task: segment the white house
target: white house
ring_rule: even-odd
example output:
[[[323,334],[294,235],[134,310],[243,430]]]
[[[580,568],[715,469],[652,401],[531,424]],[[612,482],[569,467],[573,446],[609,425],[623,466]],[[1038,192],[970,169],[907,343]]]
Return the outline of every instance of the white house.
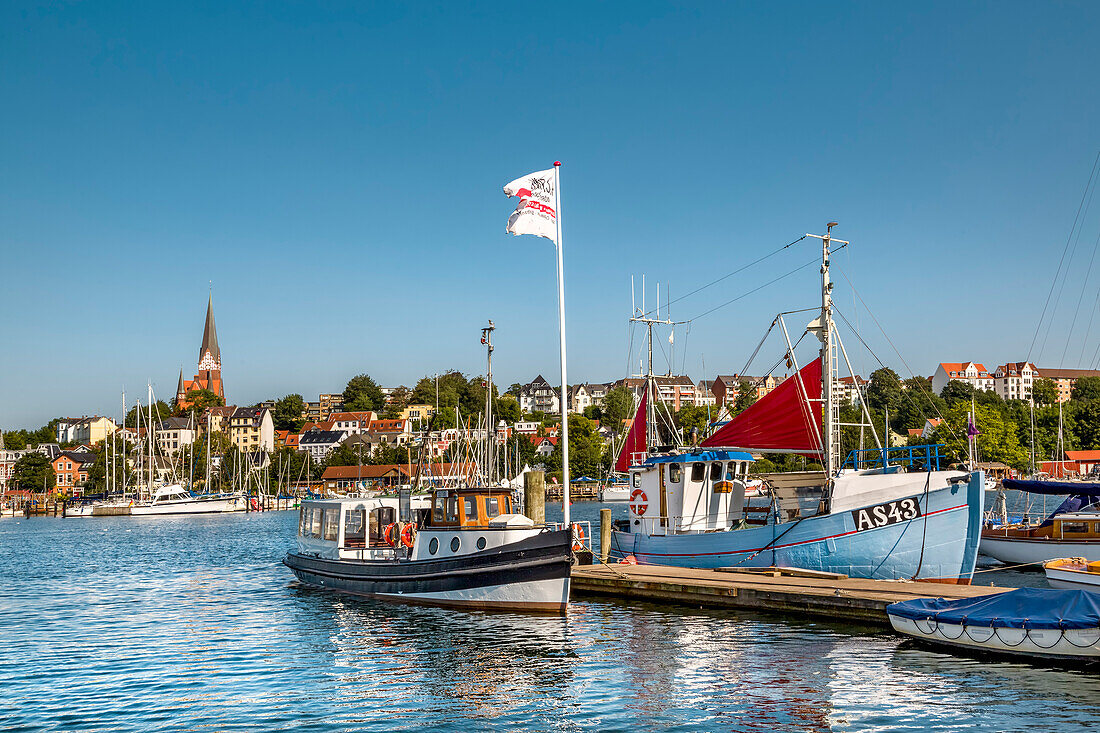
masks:
[[[321,430],[315,429],[303,432],[299,437],[298,446],[299,451],[309,453],[311,458],[319,462],[324,460],[326,456],[349,436],[348,432],[341,430]]]
[[[196,430],[192,428],[190,420],[180,417],[169,417],[161,423],[156,432],[156,440],[159,447],[165,455],[173,455],[185,446],[193,444],[196,436]]]
[[[939,395],[950,381],[962,381],[968,383],[976,389],[986,391],[994,391],[994,377],[982,363],[964,362],[958,363],[947,362],[939,364],[932,378],[932,390]]]
[[[1030,400],[1033,382],[1040,376],[1034,365],[1029,362],[1014,362],[998,366],[994,374],[994,391],[1004,399],[1011,399]]]
[[[538,375],[534,381],[520,388],[519,402],[522,411],[527,412],[539,411],[552,413],[560,411],[561,405],[557,390],[550,385],[542,375]]]

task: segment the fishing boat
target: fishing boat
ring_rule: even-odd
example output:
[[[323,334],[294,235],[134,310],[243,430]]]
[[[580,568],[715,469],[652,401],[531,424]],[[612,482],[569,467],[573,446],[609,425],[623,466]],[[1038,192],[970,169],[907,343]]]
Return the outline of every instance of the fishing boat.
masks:
[[[478,487],[436,490],[429,499],[403,494],[399,497],[303,501],[300,514],[297,551],[288,553],[283,563],[306,585],[371,597],[434,605],[484,609],[563,612],[569,597],[572,531],[555,525],[537,525],[527,517],[512,512],[510,492]]]
[[[1008,564],[1039,564],[1053,559],[1069,557],[1083,557],[1087,562],[1100,561],[1100,494],[1100,484],[1088,482],[1006,479],[1002,482],[1004,490],[1015,490],[1034,494],[1061,495],[1067,497],[1048,517],[1037,523],[1024,521],[1016,522],[1003,521],[989,523],[982,529],[980,550],[984,554]]]
[[[831,244],[836,240],[828,235],[811,235],[822,240],[821,313],[806,329],[822,343],[817,358],[799,368],[782,314],[772,324],[781,328],[794,374],[723,426],[696,449],[647,456],[629,467],[631,494],[628,519],[619,521],[611,535],[611,556],[630,562],[704,568],[785,566],[846,574],[852,577],[970,583],[975,564],[982,519],[984,477],[981,471],[942,470],[940,446],[884,448],[873,431],[878,449],[855,450],[841,460],[839,406],[834,388],[839,354],[852,370],[834,323],[829,268]],[[767,493],[762,502],[745,500],[754,453],[792,453],[821,460],[822,470],[764,475]],[[869,425],[871,416],[861,394],[862,414]]]
[[[972,598],[951,600],[927,598],[904,601],[887,605],[887,614],[894,630],[917,641],[952,651],[1011,657],[1022,661],[1035,660],[1050,662],[1094,664],[1100,661],[1100,594],[1085,590],[1022,589]]]
[[[568,493],[563,491],[564,524],[539,524],[514,510],[512,488],[497,481],[496,438],[486,429],[481,465],[472,485],[435,489],[430,496],[413,496],[411,486],[400,489],[397,497],[304,500],[301,507],[296,552],[288,553],[283,563],[306,585],[377,598],[436,605],[483,609],[564,612],[568,602],[574,545],[581,546],[567,517]],[[492,385],[493,321],[481,334],[488,353],[487,385]],[[485,426],[493,425],[491,386],[486,397]],[[419,484],[420,466],[413,481]]]

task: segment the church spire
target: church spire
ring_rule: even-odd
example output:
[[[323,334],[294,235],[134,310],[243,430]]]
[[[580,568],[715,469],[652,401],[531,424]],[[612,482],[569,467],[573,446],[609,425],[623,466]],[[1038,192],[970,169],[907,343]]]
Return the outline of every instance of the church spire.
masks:
[[[185,394],[185,388],[183,374],[183,370],[181,366],[179,377],[179,380],[177,390],[177,397],[184,396]]]
[[[212,304],[212,293],[209,299],[203,338],[199,356],[199,370],[220,370],[221,364],[220,350],[218,344]]]

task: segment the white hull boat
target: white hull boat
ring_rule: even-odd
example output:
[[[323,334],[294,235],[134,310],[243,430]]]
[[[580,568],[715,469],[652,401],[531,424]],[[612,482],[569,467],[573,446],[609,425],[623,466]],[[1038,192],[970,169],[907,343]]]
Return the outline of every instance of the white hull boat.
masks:
[[[981,553],[1007,564],[1040,564],[1054,559],[1072,556],[1083,557],[1089,562],[1100,561],[1100,544],[1095,540],[1048,540],[990,536],[988,529],[982,536],[979,549]]]
[[[177,484],[159,488],[151,501],[142,503],[134,503],[130,508],[130,515],[135,516],[144,516],[190,514],[210,514],[240,512],[247,510],[247,499],[242,495],[194,495]]]
[[[94,504],[90,503],[81,503],[83,504],[69,505],[65,506],[63,516],[67,518],[76,517],[93,517]]]
[[[1066,664],[1094,664],[1100,662],[1100,594],[1081,590],[1053,590],[1025,588],[1003,593],[961,600],[919,599],[891,604],[887,607],[887,614],[894,630],[915,640],[951,651],[1012,657],[1017,659]]]
[[[630,501],[630,495],[631,491],[628,484],[615,484],[602,487],[599,494],[599,501],[606,503],[626,503]]]
[[[1044,563],[1044,570],[1049,584],[1054,588],[1071,589],[1082,589],[1100,592],[1100,562],[1090,562],[1083,558],[1061,558]]]

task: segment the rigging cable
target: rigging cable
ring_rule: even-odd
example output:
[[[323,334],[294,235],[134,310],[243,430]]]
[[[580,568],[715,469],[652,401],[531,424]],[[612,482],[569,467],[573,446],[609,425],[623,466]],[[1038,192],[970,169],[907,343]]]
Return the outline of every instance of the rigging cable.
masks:
[[[799,242],[807,238],[805,234],[797,239],[763,256],[752,262],[745,265],[675,299],[667,302],[666,306],[685,299],[703,290],[719,283],[739,273],[764,261]],[[645,318],[660,309],[658,304],[658,308],[654,310],[642,314]]]
[[[1100,242],[1100,233],[1098,233],[1083,282],[1071,324],[1066,336],[1066,342],[1061,359],[1060,366],[1065,367],[1065,358],[1073,333],[1075,325],[1091,271],[1096,255],[1097,246]],[[1078,228],[1077,236],[1070,257],[1071,263],[1080,240],[1087,214],[1091,206],[1091,202],[1096,191],[1096,186],[1094,182],[1082,221],[1082,226]],[[1071,268],[1067,267],[1063,288],[1067,279]],[[1052,310],[1052,319],[1054,312]],[[1040,359],[1042,354],[1041,348]]]
[[[791,270],[740,295],[714,307],[688,320],[690,322],[700,319],[720,309],[757,292],[810,266],[815,265],[820,263],[820,258],[816,258]]]
[[[1058,280],[1079,219],[1088,193],[1097,172],[1097,167],[1100,163],[1100,150],[1097,155],[1091,170],[1089,179],[1083,192],[1082,197],[1063,251],[1055,277],[1048,292],[1040,318],[1025,361],[1030,362],[1033,350],[1047,313],[1051,298]]]

